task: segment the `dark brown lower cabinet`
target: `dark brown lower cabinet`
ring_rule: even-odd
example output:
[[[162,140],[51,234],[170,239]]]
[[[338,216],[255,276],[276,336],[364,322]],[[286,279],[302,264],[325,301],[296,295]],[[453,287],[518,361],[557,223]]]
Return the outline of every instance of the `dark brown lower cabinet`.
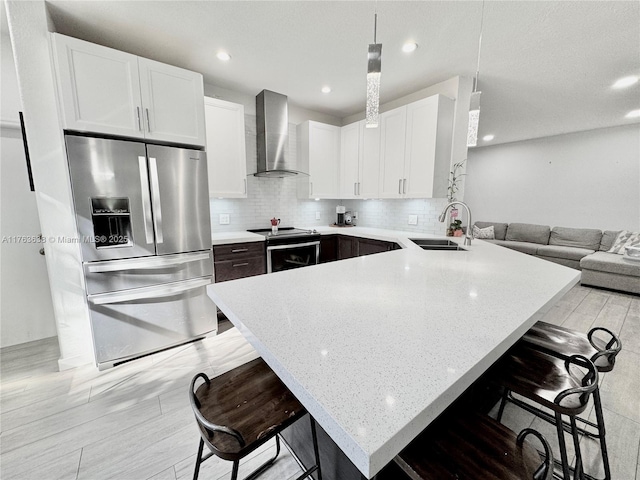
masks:
[[[319,263],[325,263],[335,261],[338,259],[337,242],[338,235],[322,235],[320,242],[320,248]]]
[[[397,244],[393,242],[384,241],[372,239],[362,238],[357,238],[358,247],[358,256],[360,256],[384,252],[392,250],[397,248]]]
[[[338,249],[338,260],[342,260],[358,256],[357,251],[357,238],[353,237],[339,235],[337,241]]]
[[[253,242],[249,243],[241,243],[213,246],[214,270],[215,283],[267,273],[266,272],[266,252],[264,242]]]

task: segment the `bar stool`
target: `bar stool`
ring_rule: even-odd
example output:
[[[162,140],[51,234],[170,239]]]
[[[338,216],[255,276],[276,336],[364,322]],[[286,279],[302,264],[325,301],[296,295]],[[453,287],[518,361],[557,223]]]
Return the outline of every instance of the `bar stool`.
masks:
[[[539,321],[522,337],[522,341],[532,348],[539,350],[562,359],[568,358],[572,355],[581,355],[590,359],[600,373],[612,371],[615,365],[616,358],[622,347],[622,342],[614,333],[604,327],[595,327],[586,334],[570,329]],[[596,424],[578,416],[576,420],[597,430],[597,434],[586,428],[578,428],[579,432],[599,440],[605,476],[603,480],[611,480],[611,474],[605,436],[606,432],[599,389],[597,386],[593,393],[594,405],[596,416]],[[564,429],[569,432],[569,426],[564,422]],[[598,337],[603,333],[607,337],[604,339]]]
[[[200,430],[200,441],[193,479],[197,480],[201,463],[214,455],[233,462],[231,480],[237,480],[240,460],[272,438],[276,439],[276,455],[267,461],[247,476],[245,480],[254,479],[272,465],[280,452],[280,433],[307,413],[305,409],[263,360],[259,358],[212,379],[203,373],[199,373],[192,379],[189,391],[190,402]],[[318,480],[321,480],[321,475],[315,421],[309,414],[316,464],[304,472],[297,480],[301,480],[316,472]],[[195,385],[199,378],[205,381],[195,390]],[[204,445],[211,451],[203,456]]]
[[[497,418],[500,422],[507,401],[514,403],[556,426],[560,450],[563,478],[569,480],[572,468],[569,464],[564,434],[563,415],[569,416],[569,432],[572,437],[576,455],[573,479],[583,478],[583,468],[576,419],[587,408],[589,396],[593,394],[598,384],[598,371],[590,360],[580,355],[573,355],[564,360],[530,348],[524,342],[519,342],[501,358],[491,370],[492,380],[505,388]],[[554,416],[513,397],[511,391],[551,410]]]
[[[477,479],[510,480],[551,480],[553,476],[553,458],[551,450],[545,438],[535,430],[525,429],[517,435],[511,430],[487,416],[475,413],[446,415],[435,421],[400,453],[394,458],[394,462],[413,480],[437,480],[450,479],[473,480]],[[524,439],[530,435],[537,437],[543,447],[545,457],[542,461],[536,449]]]

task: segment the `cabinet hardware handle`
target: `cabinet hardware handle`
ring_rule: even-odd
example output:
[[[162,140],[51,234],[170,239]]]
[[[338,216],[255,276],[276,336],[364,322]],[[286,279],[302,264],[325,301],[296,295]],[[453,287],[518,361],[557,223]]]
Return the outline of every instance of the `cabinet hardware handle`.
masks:
[[[407,178],[403,179],[403,194],[406,194],[406,179]]]
[[[314,195],[313,194],[313,182],[310,182],[310,196]]]
[[[398,195],[399,194],[403,193],[402,192],[401,190],[402,186],[402,179],[399,179]]]
[[[357,184],[357,193],[360,197],[361,193],[361,184],[359,181]]]
[[[357,195],[357,184],[358,183],[354,182],[354,196]]]
[[[233,263],[232,267],[240,267],[249,265],[249,263],[248,262],[244,262],[246,263],[234,264]]]
[[[247,248],[242,248],[240,249],[234,249],[230,252],[233,253],[237,253],[249,251],[248,250]]]
[[[244,179],[244,194],[247,194],[247,181],[248,180]]]
[[[150,109],[146,108],[146,112],[147,122],[148,132],[151,133],[150,122],[149,114],[149,110]]]
[[[136,108],[137,115],[137,119],[139,131],[143,131],[142,130],[140,111],[140,107],[138,105]]]

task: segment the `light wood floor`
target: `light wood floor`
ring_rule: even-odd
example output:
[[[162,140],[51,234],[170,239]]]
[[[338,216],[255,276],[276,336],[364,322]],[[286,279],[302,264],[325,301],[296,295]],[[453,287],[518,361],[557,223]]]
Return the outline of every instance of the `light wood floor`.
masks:
[[[58,346],[55,338],[1,349],[0,478],[25,480],[64,479],[173,480],[191,478],[199,438],[187,396],[188,383],[194,374],[202,370],[215,376],[257,357],[256,353],[233,327],[216,337],[148,357],[102,372],[90,366],[57,373]],[[585,331],[595,325],[604,326],[620,334],[624,346],[614,371],[603,376],[601,387],[607,425],[607,435],[614,480],[640,480],[639,458],[640,438],[640,297],[576,286],[546,316],[547,321]],[[514,407],[508,407],[504,421],[515,430],[531,425],[540,430],[553,442],[556,430]],[[271,480],[284,480],[295,478],[301,470],[285,448],[278,463],[260,478]],[[230,464],[213,457],[202,466],[200,479],[228,478]],[[582,442],[587,458],[587,471],[597,476],[600,470],[597,443],[585,438]],[[249,458],[241,468],[241,475],[246,474],[273,452],[274,446],[269,444]]]

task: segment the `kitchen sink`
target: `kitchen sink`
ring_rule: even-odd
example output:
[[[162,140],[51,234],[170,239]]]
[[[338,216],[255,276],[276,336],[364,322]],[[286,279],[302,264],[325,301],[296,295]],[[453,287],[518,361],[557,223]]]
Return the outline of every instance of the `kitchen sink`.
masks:
[[[460,247],[457,243],[450,240],[444,239],[408,239],[420,247],[425,250],[433,250],[456,251],[465,251],[466,249]]]

